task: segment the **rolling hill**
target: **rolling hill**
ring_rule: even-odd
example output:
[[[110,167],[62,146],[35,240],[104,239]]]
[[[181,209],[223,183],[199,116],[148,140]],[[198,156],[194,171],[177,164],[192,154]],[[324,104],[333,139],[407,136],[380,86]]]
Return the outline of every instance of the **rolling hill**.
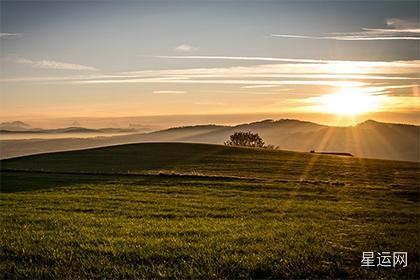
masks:
[[[84,279],[96,276],[112,279],[197,279],[295,279],[318,278],[327,279],[346,278],[369,279],[415,279],[419,272],[418,206],[420,189],[418,163],[389,161],[273,150],[230,147],[218,145],[182,143],[142,143],[20,157],[1,161],[0,248],[2,278],[55,279],[61,274],[73,279]],[[360,266],[362,254],[365,250],[382,251],[387,250],[408,252],[409,266],[392,269],[367,269]]]
[[[1,162],[2,169],[26,171],[90,173],[95,174],[152,174],[169,172],[183,175],[200,174],[208,176],[231,176],[235,177],[284,180],[301,180],[305,179],[347,182],[380,182],[384,184],[416,184],[415,180],[408,181],[407,174],[419,174],[417,163],[352,158],[339,156],[251,148],[233,147],[218,145],[182,143],[142,143],[113,146],[84,150],[43,154],[3,160]]]
[[[350,153],[357,157],[409,161],[419,161],[420,126],[411,125],[382,123],[370,120],[351,127],[333,127],[302,121],[285,119],[276,121],[268,120],[234,126],[228,126],[208,125],[173,128],[154,132],[110,137],[85,139],[64,139],[44,140],[40,139],[28,140],[15,140],[1,141],[0,153],[3,158],[46,152],[80,149],[130,143],[149,142],[181,142],[200,143],[223,144],[234,131],[250,131],[259,133],[266,143],[279,146],[279,149],[306,152],[312,150],[323,152],[339,152]]]

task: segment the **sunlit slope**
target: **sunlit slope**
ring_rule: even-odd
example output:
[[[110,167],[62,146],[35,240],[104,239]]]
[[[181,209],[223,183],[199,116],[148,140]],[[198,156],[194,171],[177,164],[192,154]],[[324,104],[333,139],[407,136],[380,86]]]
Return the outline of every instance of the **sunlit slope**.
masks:
[[[223,144],[235,131],[250,131],[258,134],[264,139],[265,143],[277,146],[284,150],[307,152],[311,150],[322,151],[351,153],[356,157],[419,162],[420,132],[420,126],[410,125],[383,123],[370,120],[355,126],[347,127],[336,127],[321,125],[309,122],[285,119],[276,121],[268,120],[234,126],[225,126],[207,125],[172,128],[155,132],[108,137],[86,138],[42,139],[8,140],[0,141],[0,158],[8,158],[39,153],[65,151],[134,143],[157,142],[179,142],[192,143]]]
[[[345,278],[368,279],[417,279],[419,265],[418,208],[419,196],[418,167],[415,163],[361,159],[327,155],[229,147],[217,145],[177,143],[143,143],[24,157],[1,161],[0,184],[0,219],[3,225],[0,236],[1,279],[56,279],[63,275],[70,279],[90,279],[98,276],[109,279],[330,279]],[[386,250],[407,252],[409,257],[408,267],[391,269],[368,269],[360,266],[362,251],[382,252]]]
[[[11,159],[1,161],[2,169],[34,171],[133,174],[174,174],[201,176],[221,176],[242,177],[267,180],[308,180],[335,183],[377,183],[403,185],[412,184],[418,184],[419,172],[417,163],[363,159],[339,156],[260,149],[233,147],[218,145],[179,143],[143,143],[107,147],[85,150],[44,154]]]

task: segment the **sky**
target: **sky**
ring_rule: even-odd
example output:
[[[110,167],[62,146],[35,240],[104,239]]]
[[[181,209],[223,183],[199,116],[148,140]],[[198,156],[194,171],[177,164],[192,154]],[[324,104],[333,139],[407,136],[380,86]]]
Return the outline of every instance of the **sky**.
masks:
[[[188,122],[188,116],[208,116],[199,120],[203,122],[219,122],[228,123],[260,117],[292,117],[332,124],[351,124],[364,118],[419,124],[420,42],[419,1],[27,1],[0,1],[0,121],[22,120],[31,121],[48,120],[111,119],[135,117],[166,117],[168,123],[177,116]]]

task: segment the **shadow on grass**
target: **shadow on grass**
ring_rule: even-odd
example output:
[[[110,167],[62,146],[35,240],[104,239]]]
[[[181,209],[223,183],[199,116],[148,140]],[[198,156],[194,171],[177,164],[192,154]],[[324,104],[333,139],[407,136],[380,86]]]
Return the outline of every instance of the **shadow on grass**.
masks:
[[[120,182],[122,181],[127,184],[134,185],[148,184],[157,185],[172,185],[181,182],[205,183],[206,186],[210,182],[225,182],[223,183],[236,182],[241,183],[258,181],[257,179],[225,176],[204,175],[192,174],[183,174],[170,172],[151,174],[132,174],[92,173],[70,172],[27,171],[23,170],[3,170],[0,170],[0,193],[6,193],[31,191],[61,187],[84,184],[102,184]]]
[[[66,174],[55,174],[27,172],[1,171],[0,176],[0,189],[1,193],[20,192],[54,188],[68,186],[78,184],[103,183],[115,180],[115,178],[103,176],[83,175],[75,174],[70,175]]]

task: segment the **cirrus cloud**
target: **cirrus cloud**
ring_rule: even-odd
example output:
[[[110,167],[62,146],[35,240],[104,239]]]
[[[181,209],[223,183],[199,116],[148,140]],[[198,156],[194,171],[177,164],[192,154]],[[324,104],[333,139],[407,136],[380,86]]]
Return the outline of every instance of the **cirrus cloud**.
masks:
[[[198,48],[187,44],[182,44],[177,46],[176,46],[174,50],[180,52],[189,52],[193,51],[198,50]]]
[[[171,90],[155,90],[157,91],[153,91],[153,93],[158,94],[185,94],[186,92],[187,91]]]
[[[362,28],[362,31],[354,32],[343,32],[329,33],[325,36],[313,36],[297,34],[271,34],[272,37],[274,37],[304,39],[334,40],[345,41],[365,41],[388,40],[420,40],[420,28],[417,21],[413,20],[407,20],[397,19],[388,19],[386,22],[387,28]]]
[[[20,33],[0,33],[0,38],[9,37],[19,37],[23,35]]]
[[[93,67],[79,64],[77,64],[63,62],[52,60],[37,60],[37,61],[25,58],[19,58],[14,60],[15,63],[22,64],[26,64],[30,65],[34,68],[45,69],[68,70],[79,71],[96,71],[99,70]]]

